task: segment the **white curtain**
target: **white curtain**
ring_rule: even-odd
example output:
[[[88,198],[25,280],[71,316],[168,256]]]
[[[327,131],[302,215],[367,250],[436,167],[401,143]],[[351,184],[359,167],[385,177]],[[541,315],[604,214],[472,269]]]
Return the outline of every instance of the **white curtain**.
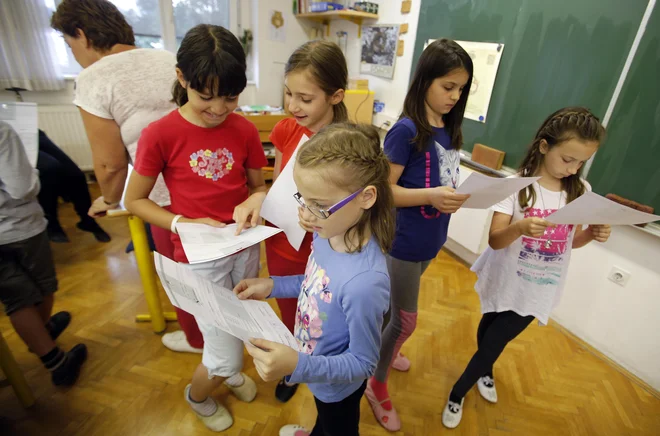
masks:
[[[55,48],[51,37],[50,18],[50,12],[46,6],[44,0],[0,0],[0,90],[12,87],[24,88],[33,91],[46,91],[59,90],[65,88],[65,82],[58,63]]]

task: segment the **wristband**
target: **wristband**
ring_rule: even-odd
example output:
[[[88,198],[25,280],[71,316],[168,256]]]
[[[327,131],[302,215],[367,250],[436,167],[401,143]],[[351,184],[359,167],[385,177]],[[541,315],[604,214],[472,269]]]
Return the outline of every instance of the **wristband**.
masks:
[[[171,223],[171,232],[175,234],[178,234],[176,227],[176,224],[181,217],[182,219],[182,215],[175,215]]]

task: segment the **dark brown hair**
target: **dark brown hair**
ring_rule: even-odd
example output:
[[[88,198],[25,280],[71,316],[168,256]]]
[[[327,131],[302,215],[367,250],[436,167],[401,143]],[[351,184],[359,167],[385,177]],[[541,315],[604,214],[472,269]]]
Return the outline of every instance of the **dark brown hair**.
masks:
[[[407,117],[411,119],[415,125],[417,131],[413,141],[417,146],[417,151],[423,151],[427,146],[433,134],[432,128],[428,121],[425,104],[427,92],[435,79],[445,76],[457,69],[464,69],[468,74],[468,80],[462,91],[459,100],[449,113],[442,117],[451,140],[451,148],[459,150],[463,143],[463,139],[461,127],[473,77],[473,64],[471,58],[461,46],[452,40],[442,38],[433,42],[426,47],[419,59],[411,85],[405,98],[403,111],[400,118]]]
[[[601,124],[598,118],[585,107],[566,107],[551,114],[543,123],[537,132],[519,168],[520,177],[532,177],[536,175],[544,159],[544,155],[540,149],[542,140],[546,140],[549,150],[562,142],[572,139],[577,139],[581,141],[594,141],[600,144],[605,138],[605,129]],[[577,173],[561,179],[562,187],[567,193],[567,204],[585,193],[585,186],[581,179],[582,167]],[[524,210],[530,205],[536,204],[536,192],[532,185],[520,191],[518,196],[520,208]]]
[[[93,49],[103,52],[110,50],[114,45],[121,44],[135,46],[135,39],[133,30],[117,7],[109,1],[105,0],[62,0],[51,18],[51,28],[71,37],[78,38],[77,29],[82,30]]]
[[[177,52],[177,65],[189,87],[200,92],[207,91],[217,96],[238,96],[245,88],[247,84],[246,69],[246,57],[240,42],[229,30],[217,25],[201,24],[194,27],[187,32]],[[173,101],[179,106],[186,104],[188,100],[187,91],[177,80],[173,87]]]
[[[310,73],[320,88],[325,92],[328,97],[333,95],[337,90],[346,89],[348,81],[348,73],[346,60],[338,45],[334,43],[322,40],[308,42],[297,48],[289,58],[285,67],[285,76],[293,72],[306,71]],[[343,101],[333,106],[333,123],[348,121],[348,111]]]
[[[381,147],[378,131],[371,125],[346,123],[335,123],[323,128],[302,146],[297,156],[297,164],[304,168],[321,169],[329,177],[332,184],[351,193],[368,186],[375,186],[377,193],[377,199],[373,206],[364,212],[360,220],[346,232],[344,239],[350,253],[362,251],[364,238],[369,231],[377,241],[382,251],[386,253],[391,250],[394,237],[394,216],[391,212],[394,203],[389,178],[390,169],[388,160]],[[353,246],[351,240],[354,235],[358,242],[358,246]]]

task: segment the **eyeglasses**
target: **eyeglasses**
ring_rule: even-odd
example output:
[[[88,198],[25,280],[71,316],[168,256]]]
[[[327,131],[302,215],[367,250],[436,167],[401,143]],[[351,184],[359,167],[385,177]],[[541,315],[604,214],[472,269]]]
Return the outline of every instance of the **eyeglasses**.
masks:
[[[326,210],[313,206],[307,205],[299,192],[295,193],[294,197],[301,207],[308,209],[313,215],[320,219],[328,219],[331,215],[339,210],[355,198],[359,194],[365,189],[362,188],[340,201]]]

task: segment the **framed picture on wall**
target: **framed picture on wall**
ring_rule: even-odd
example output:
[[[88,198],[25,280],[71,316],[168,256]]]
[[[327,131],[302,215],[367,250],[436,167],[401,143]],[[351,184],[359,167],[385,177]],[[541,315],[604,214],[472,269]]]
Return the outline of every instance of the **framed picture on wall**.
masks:
[[[399,33],[399,25],[378,24],[374,25],[363,26],[362,30],[361,49],[361,56],[360,73],[368,74],[389,79],[393,79]]]

